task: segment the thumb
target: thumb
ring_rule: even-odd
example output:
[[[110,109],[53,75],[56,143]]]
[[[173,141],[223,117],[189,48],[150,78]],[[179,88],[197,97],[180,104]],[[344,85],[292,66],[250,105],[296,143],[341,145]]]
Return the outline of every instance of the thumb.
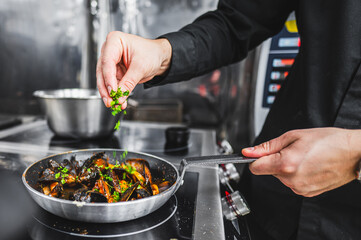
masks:
[[[247,157],[260,157],[272,154],[279,152],[284,148],[288,146],[293,142],[295,141],[295,138],[286,133],[279,137],[263,143],[259,145],[252,147],[242,149],[242,154]]]

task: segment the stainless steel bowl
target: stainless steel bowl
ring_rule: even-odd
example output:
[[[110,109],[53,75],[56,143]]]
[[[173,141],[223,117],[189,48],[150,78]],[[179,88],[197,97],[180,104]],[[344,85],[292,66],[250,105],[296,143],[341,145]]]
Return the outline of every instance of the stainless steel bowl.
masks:
[[[61,89],[57,90],[41,90],[34,92],[34,96],[39,98],[42,106],[44,108],[49,128],[57,135],[63,137],[81,138],[84,139],[104,137],[109,135],[114,132],[114,127],[119,118],[119,114],[115,117],[112,115],[110,110],[106,108],[97,90],[93,89]]]

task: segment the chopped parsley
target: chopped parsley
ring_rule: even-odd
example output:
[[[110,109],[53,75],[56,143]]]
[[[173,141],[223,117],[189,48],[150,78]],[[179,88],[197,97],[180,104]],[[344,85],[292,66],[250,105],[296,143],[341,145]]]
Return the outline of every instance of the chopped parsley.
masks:
[[[130,174],[134,174],[135,171],[136,173],[136,168],[130,165],[131,164],[126,164],[124,168],[126,172],[128,172]]]
[[[129,92],[128,90],[123,92],[119,87],[116,92],[113,90],[111,90],[110,95],[113,101],[111,101],[111,107],[110,107],[112,111],[112,115],[115,116],[120,113],[122,112],[121,105],[119,102],[119,98],[123,97],[124,96],[129,96]],[[116,124],[114,128],[114,129],[119,130],[120,124],[120,119]],[[124,109],[123,114],[126,114],[126,112]]]
[[[60,180],[62,184],[65,184],[66,182],[65,178],[69,176],[69,174],[67,174],[68,170],[68,169],[64,167],[64,168],[60,166],[59,168],[58,166],[59,173],[58,171],[55,175],[55,179],[57,179],[61,177],[61,180]]]
[[[118,202],[120,199],[119,193],[116,191],[114,191],[113,195],[113,199]]]

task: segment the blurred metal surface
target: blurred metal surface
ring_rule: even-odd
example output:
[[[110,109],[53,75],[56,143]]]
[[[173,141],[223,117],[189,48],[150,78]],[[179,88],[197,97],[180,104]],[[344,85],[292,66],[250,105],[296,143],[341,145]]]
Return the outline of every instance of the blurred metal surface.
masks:
[[[79,87],[80,83],[80,75],[82,51],[82,44],[86,43],[87,34],[86,21],[85,0],[63,1],[57,0],[53,1],[41,0],[1,0],[0,5],[0,98],[2,103],[0,107],[0,112],[28,114],[39,113],[39,105],[32,96],[32,92],[38,89],[50,89]]]
[[[109,109],[106,108],[97,90],[85,89],[60,89],[56,90],[37,91],[33,94],[40,99],[46,115],[48,126],[57,136],[83,139],[104,137],[108,136],[114,132],[114,128],[116,121],[120,119],[119,115],[114,117],[111,113]]]
[[[148,99],[144,100],[138,100],[136,105],[130,106],[129,101],[128,103],[127,114],[125,115],[125,119],[130,119],[138,121],[157,122],[180,123],[182,123],[182,117],[183,107],[182,102],[176,99]],[[127,101],[132,100],[131,98]]]
[[[204,12],[216,9],[218,0],[84,0],[64,1],[56,0],[52,1],[40,0],[1,0],[0,5],[0,99],[3,104],[0,107],[0,113],[31,114],[40,114],[39,104],[32,96],[32,92],[38,89],[87,88],[95,86],[95,62],[101,46],[108,32],[114,30],[121,30],[125,32],[132,33],[148,38],[153,38],[170,31],[174,31],[191,22]],[[183,103],[183,114],[182,121],[194,127],[211,128],[217,129],[219,139],[227,139],[235,149],[248,144],[248,110],[250,87],[250,79],[247,70],[250,66],[243,62],[216,70],[190,81],[163,86],[145,90],[139,85],[135,90],[133,99],[168,98],[175,98]]]

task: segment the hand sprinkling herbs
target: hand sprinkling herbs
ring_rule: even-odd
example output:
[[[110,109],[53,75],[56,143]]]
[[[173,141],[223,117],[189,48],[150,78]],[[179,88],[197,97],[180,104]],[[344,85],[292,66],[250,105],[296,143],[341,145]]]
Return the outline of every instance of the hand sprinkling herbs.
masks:
[[[112,111],[112,115],[115,116],[120,113],[122,112],[121,105],[119,102],[119,98],[123,97],[124,96],[129,96],[129,92],[128,90],[123,92],[119,87],[118,90],[116,92],[113,90],[111,90],[110,95],[113,101],[111,103],[111,107],[110,107]],[[120,119],[116,124],[114,128],[114,129],[119,130],[120,123]],[[123,112],[124,116],[126,113],[125,109]]]

